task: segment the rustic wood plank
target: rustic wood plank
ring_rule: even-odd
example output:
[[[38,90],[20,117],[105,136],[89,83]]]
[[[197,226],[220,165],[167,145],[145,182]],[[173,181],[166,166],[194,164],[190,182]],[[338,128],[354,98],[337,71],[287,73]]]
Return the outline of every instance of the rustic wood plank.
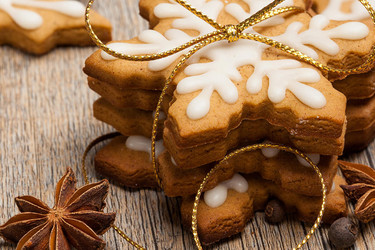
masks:
[[[86,77],[81,71],[85,58],[93,52],[96,48],[60,48],[42,57],[30,56],[3,45],[0,49],[0,224],[18,212],[13,200],[15,196],[27,194],[42,197],[45,202],[52,205],[55,184],[64,173],[66,166],[71,166],[76,172],[79,185],[83,185],[83,178],[79,164],[81,155],[90,140],[113,129],[95,120],[92,116],[92,102],[98,97],[86,86]],[[181,228],[179,209],[180,199],[166,198],[161,191],[147,190],[133,190],[117,186],[115,182],[111,187],[108,199],[108,211],[118,211],[117,223],[131,238],[150,249],[194,249],[194,243],[189,231]],[[251,220],[243,233],[214,245],[207,249],[287,249],[296,245],[304,236],[311,225],[306,225],[290,218],[284,223],[274,226],[270,225],[265,222],[263,213],[257,213],[255,218]],[[134,36],[147,27],[147,23],[138,16],[138,1],[128,0],[124,1],[107,0],[97,2],[94,7],[111,20],[114,26],[114,39],[126,39]],[[361,224],[361,235],[353,249],[373,249],[375,245],[375,223]],[[308,243],[306,249],[331,249],[327,234],[327,228],[323,227]],[[345,159],[374,166],[375,142],[366,151],[348,156]],[[133,249],[111,229],[104,237],[108,245],[106,249]],[[100,179],[91,166],[88,170],[91,182]],[[0,241],[0,249],[13,249],[13,245]],[[88,158],[92,159],[95,152],[91,152]]]

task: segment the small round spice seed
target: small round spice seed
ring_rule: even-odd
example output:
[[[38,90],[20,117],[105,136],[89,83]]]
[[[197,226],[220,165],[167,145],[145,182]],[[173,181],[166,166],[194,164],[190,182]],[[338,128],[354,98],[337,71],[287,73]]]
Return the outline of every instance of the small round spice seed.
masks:
[[[272,224],[276,224],[282,222],[285,218],[285,211],[284,204],[280,201],[275,199],[270,201],[269,201],[266,207],[265,212],[265,218],[268,223]]]
[[[347,217],[342,217],[334,222],[330,227],[328,234],[330,240],[333,245],[338,249],[348,248],[354,244],[357,238],[359,229],[357,225]]]

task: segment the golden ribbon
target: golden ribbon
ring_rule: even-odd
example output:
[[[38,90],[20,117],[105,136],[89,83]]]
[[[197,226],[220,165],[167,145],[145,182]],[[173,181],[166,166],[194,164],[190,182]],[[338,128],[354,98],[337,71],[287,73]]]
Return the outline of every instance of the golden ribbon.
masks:
[[[273,9],[286,0],[276,0],[271,3],[248,18],[236,25],[221,25],[187,3],[183,0],[174,0],[195,15],[209,24],[216,30],[212,32],[196,38],[188,42],[170,50],[158,53],[146,55],[129,55],[117,52],[111,49],[102,42],[96,35],[91,26],[89,14],[92,6],[95,0],[89,0],[86,10],[85,18],[86,26],[90,36],[97,46],[107,53],[117,58],[133,61],[146,61],[155,60],[169,56],[192,47],[179,61],[174,68],[167,79],[160,95],[156,109],[153,124],[151,141],[152,155],[152,163],[156,179],[160,187],[162,187],[157,168],[155,152],[155,145],[157,129],[161,106],[167,89],[177,73],[187,60],[203,47],[218,41],[226,40],[229,42],[235,42],[240,39],[247,39],[263,43],[285,52],[297,58],[318,68],[323,72],[337,74],[341,79],[351,74],[360,74],[368,71],[374,66],[375,60],[375,46],[373,46],[370,54],[365,62],[357,67],[350,69],[341,69],[335,68],[325,65],[318,61],[289,46],[269,38],[257,34],[245,33],[244,30],[274,16],[289,12],[304,12],[305,10],[299,7],[292,6]],[[192,219],[192,228],[194,239],[198,249],[202,249],[197,230],[197,211],[199,200],[205,185],[210,177],[221,165],[220,164],[241,153],[264,148],[274,148],[293,153],[302,157],[310,164],[318,175],[322,186],[322,205],[317,219],[311,229],[302,241],[294,249],[301,248],[307,241],[319,226],[324,212],[326,199],[326,190],[323,178],[318,167],[305,155],[299,151],[295,149],[281,145],[269,144],[258,144],[241,148],[225,156],[206,176],[202,182],[195,198]],[[359,0],[367,10],[375,25],[375,12],[367,0]],[[137,248],[144,249],[124,234],[119,228],[115,227],[116,231],[130,243]],[[84,162],[87,152],[85,152],[82,166],[84,170],[85,179],[87,179]],[[95,144],[90,144],[87,151]]]

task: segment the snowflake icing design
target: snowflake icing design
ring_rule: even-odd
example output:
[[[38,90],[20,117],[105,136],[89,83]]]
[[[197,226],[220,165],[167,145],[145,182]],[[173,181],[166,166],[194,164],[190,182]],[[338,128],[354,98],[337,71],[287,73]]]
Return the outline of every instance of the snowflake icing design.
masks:
[[[238,100],[238,91],[235,83],[241,81],[242,77],[238,70],[240,66],[250,65],[254,66],[254,72],[247,81],[246,88],[250,94],[256,94],[261,91],[263,78],[267,77],[269,81],[268,92],[268,98],[274,103],[281,103],[285,98],[286,90],[290,91],[303,103],[312,108],[323,108],[326,104],[326,99],[322,93],[308,84],[317,83],[320,79],[320,75],[317,70],[303,67],[299,61],[293,59],[273,60],[262,60],[263,53],[269,46],[251,40],[240,40],[234,43],[222,41],[209,45],[200,50],[189,60],[184,72],[187,76],[178,83],[176,90],[178,94],[188,94],[197,91],[202,91],[189,104],[186,112],[189,118],[195,120],[203,118],[210,111],[210,99],[215,90],[226,103],[233,104]],[[184,43],[194,38],[185,33],[183,29],[190,29],[198,31],[200,36],[215,31],[211,26],[178,4],[171,0],[170,3],[161,3],[155,7],[154,12],[158,18],[175,18],[170,29],[163,35],[153,30],[147,30],[141,33],[139,40],[145,44],[111,43],[109,47],[123,53],[134,55],[160,52],[168,50]],[[329,23],[329,19],[323,15],[317,15],[311,19],[309,27],[306,31],[300,32],[303,24],[299,22],[291,23],[284,34],[272,38],[290,46],[316,59],[318,55],[314,49],[305,45],[311,45],[330,55],[336,55],[339,51],[339,46],[331,39],[336,38],[354,40],[361,39],[367,36],[369,32],[367,26],[358,22],[349,22],[332,29],[324,30]],[[217,0],[206,2],[206,0],[189,0],[191,5],[215,20],[223,9],[240,22],[271,2],[271,0],[242,0],[252,9],[251,13],[245,11],[240,5],[233,3],[224,6],[222,2]],[[180,56],[188,51],[186,50],[169,57],[149,62],[148,66],[150,70],[155,71],[163,70],[169,66]],[[277,16],[257,25],[262,26],[273,26],[285,22],[283,17]],[[102,57],[107,60],[115,59],[102,51]],[[293,5],[293,0],[286,0],[282,6]],[[201,58],[209,58],[210,62],[200,62]],[[251,27],[244,32],[256,33]]]
[[[321,14],[326,16],[332,20],[343,21],[354,20],[352,21],[359,20],[360,20],[371,17],[367,11],[364,7],[358,0],[354,0],[351,5],[350,10],[349,12],[344,12],[342,11],[342,7],[343,3],[347,2],[349,0],[330,0],[327,6],[323,12]],[[375,0],[368,0],[369,4],[373,7],[375,7]]]
[[[225,11],[230,14],[238,20],[241,21],[245,20],[247,18],[263,8],[264,7],[273,2],[272,0],[243,0],[248,6],[250,10],[250,12],[245,11],[240,5],[235,3],[231,3],[225,6]],[[278,25],[283,23],[285,19],[279,16],[276,16],[255,25],[257,27],[262,27]],[[287,0],[282,3],[277,6],[277,7],[281,7],[292,6],[293,4],[293,0]],[[245,30],[245,32],[250,32],[251,28],[247,29],[249,30]]]
[[[76,18],[83,17],[85,12],[85,7],[79,2],[70,0],[62,1],[48,1],[26,0],[0,0],[0,9],[6,12],[14,21],[18,25],[23,28],[28,30],[32,30],[41,27],[43,20],[39,14],[34,11],[24,9],[20,6],[24,6],[55,11]]]

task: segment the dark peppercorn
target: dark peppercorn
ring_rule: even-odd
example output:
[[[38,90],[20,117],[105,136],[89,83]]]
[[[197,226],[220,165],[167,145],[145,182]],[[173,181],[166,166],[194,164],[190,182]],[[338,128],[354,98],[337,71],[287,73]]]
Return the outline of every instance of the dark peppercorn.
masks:
[[[333,245],[338,249],[347,248],[353,245],[355,242],[357,238],[358,234],[358,226],[352,221],[348,218],[346,217],[342,217],[334,222],[330,227],[328,234],[330,240]]]
[[[283,221],[285,217],[285,213],[284,204],[280,201],[275,199],[270,201],[269,201],[266,207],[265,212],[265,218],[267,222],[271,224],[275,224],[279,223]]]

